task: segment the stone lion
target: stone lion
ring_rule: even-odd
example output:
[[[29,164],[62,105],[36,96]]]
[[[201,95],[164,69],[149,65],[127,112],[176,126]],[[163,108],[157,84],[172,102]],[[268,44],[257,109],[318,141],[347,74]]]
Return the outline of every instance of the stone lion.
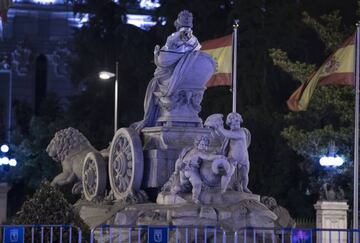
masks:
[[[71,183],[75,183],[72,189],[72,193],[76,194],[81,193],[82,189],[82,172],[83,162],[86,155],[90,152],[98,152],[92,146],[86,137],[80,132],[76,129],[70,127],[56,132],[53,138],[47,147],[46,151],[53,160],[57,162],[61,162],[62,168],[63,171],[52,180],[51,185],[56,186],[60,186],[65,185]]]
[[[262,196],[260,201],[268,208],[278,217],[276,221],[277,224],[281,227],[285,227],[285,228],[289,227],[292,228],[296,226],[296,222],[295,221],[290,215],[287,209],[277,204],[277,202],[274,197]]]

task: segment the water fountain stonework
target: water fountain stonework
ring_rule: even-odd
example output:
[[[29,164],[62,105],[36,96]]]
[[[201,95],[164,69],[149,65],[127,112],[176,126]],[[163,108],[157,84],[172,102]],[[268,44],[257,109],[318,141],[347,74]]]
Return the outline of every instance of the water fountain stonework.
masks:
[[[169,36],[164,47],[155,46],[154,61],[157,66],[154,75],[148,86],[144,102],[144,119],[116,132],[109,148],[101,151],[95,150],[83,135],[74,128],[68,128],[56,133],[47,150],[52,157],[63,164],[63,172],[54,179],[53,185],[60,185],[75,181],[76,191],[82,191],[82,199],[75,205],[84,221],[91,227],[106,223],[118,225],[175,225],[180,226],[189,225],[218,226],[228,230],[234,230],[246,226],[261,227],[288,226],[293,225],[281,225],[283,220],[260,201],[260,196],[253,193],[248,189],[249,158],[247,149],[251,141],[250,132],[241,126],[242,118],[239,113],[229,113],[225,122],[229,129],[224,128],[224,119],[222,114],[214,114],[208,117],[204,123],[198,115],[206,83],[215,72],[216,64],[212,57],[200,50],[201,46],[192,31],[192,14],[187,11],[181,11],[175,23],[176,31]],[[149,191],[158,191],[156,202],[150,202],[147,195]],[[62,148],[71,148],[68,152]]]

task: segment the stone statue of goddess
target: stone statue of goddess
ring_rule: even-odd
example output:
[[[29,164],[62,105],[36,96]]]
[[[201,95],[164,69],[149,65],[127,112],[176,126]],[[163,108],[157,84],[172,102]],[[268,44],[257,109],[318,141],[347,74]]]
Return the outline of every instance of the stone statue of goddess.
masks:
[[[164,107],[173,105],[170,99],[180,84],[183,75],[196,59],[197,55],[191,55],[189,54],[200,50],[201,46],[199,42],[192,32],[193,23],[192,25],[193,16],[191,12],[185,10],[180,12],[177,19],[174,23],[177,32],[172,33],[167,39],[166,44],[161,48],[157,45],[154,50],[154,61],[157,67],[154,74],[154,77],[148,85],[144,101],[144,116],[143,120],[135,123],[130,126],[139,132],[143,127],[151,127],[156,125],[156,121],[159,115],[159,102]]]

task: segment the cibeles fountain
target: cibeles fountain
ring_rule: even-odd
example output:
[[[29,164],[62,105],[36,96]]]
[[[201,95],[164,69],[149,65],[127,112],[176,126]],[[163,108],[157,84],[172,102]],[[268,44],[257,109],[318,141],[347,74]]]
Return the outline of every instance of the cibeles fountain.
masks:
[[[64,171],[51,181],[54,186],[74,182],[73,193],[82,193],[82,199],[75,205],[84,221],[91,227],[104,223],[118,225],[138,225],[217,226],[227,230],[234,230],[248,226],[259,227],[292,226],[293,222],[285,209],[279,211],[275,200],[260,200],[260,196],[250,191],[248,187],[249,160],[248,149],[251,142],[251,133],[240,125],[243,121],[241,115],[235,112],[229,114],[225,117],[221,114],[213,114],[203,122],[198,115],[206,83],[216,70],[216,64],[211,56],[201,51],[199,42],[192,31],[192,14],[187,11],[181,11],[175,23],[176,31],[168,37],[163,47],[156,46],[154,52],[154,60],[157,67],[153,77],[148,86],[144,101],[144,119],[116,132],[108,149],[99,151],[92,147],[89,141],[76,129],[68,128],[57,132],[47,148],[49,155],[57,161],[61,161]],[[150,201],[147,192],[156,192],[156,201]],[[224,123],[230,128],[224,129]]]

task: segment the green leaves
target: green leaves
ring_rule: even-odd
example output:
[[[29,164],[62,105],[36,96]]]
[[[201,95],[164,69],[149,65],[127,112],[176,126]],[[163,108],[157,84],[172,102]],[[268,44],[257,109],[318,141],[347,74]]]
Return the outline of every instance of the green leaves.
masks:
[[[83,237],[84,237],[83,242],[89,242],[85,239],[89,237],[89,229],[75,212],[72,205],[69,204],[60,191],[56,188],[51,186],[49,182],[43,181],[31,198],[27,199],[22,206],[21,209],[12,220],[12,224],[29,225],[71,225],[81,228]],[[62,237],[60,234],[59,228],[53,228],[53,241],[60,241],[60,236],[64,240],[69,240],[69,230],[65,228],[63,230]],[[49,227],[44,227],[44,233],[43,231],[44,242],[49,242],[50,238],[50,231]],[[40,243],[40,228],[35,228],[35,241]],[[25,242],[31,242],[32,236],[30,231],[25,231]],[[77,240],[77,230],[75,228],[72,235],[73,240]]]
[[[288,142],[289,146],[294,149],[297,153],[310,160],[314,163],[317,163],[320,157],[327,154],[329,141],[333,140],[335,141],[341,155],[349,156],[352,151],[352,146],[344,146],[344,144],[351,144],[353,137],[352,130],[347,128],[342,128],[336,129],[331,125],[326,125],[320,129],[316,129],[309,131],[298,129],[293,125],[284,129],[281,134]]]
[[[334,141],[338,150],[338,155],[343,156],[346,162],[343,166],[331,175],[331,180],[339,182],[349,191],[348,181],[350,178],[344,179],[351,169],[353,146],[354,100],[354,87],[328,86],[317,87],[311,99],[308,110],[304,112],[290,112],[285,117],[286,124],[281,134],[290,148],[294,150],[297,154],[303,157],[304,161],[299,164],[299,168],[305,173],[309,180],[308,188],[311,193],[317,194],[321,184],[330,179],[329,174],[323,171],[318,162],[321,156],[328,154],[329,141]],[[350,33],[344,24],[340,15],[340,11],[336,10],[321,16],[318,20],[310,16],[307,12],[303,12],[303,22],[310,28],[315,31],[319,39],[325,44],[325,50],[324,57],[335,51],[344,40]],[[278,67],[290,75],[292,79],[301,81],[303,83],[307,81],[311,73],[316,71],[315,65],[304,62],[289,60],[287,52],[280,49],[269,49],[269,55],[273,61],[274,65]]]
[[[344,27],[342,24],[342,18],[339,10],[335,10],[328,14],[320,16],[320,22],[310,16],[307,12],[303,12],[303,19],[304,23],[314,30],[315,30],[319,37],[321,41],[325,44],[327,53],[331,52],[336,50],[339,46],[349,34],[344,32]]]
[[[309,64],[297,61],[293,62],[289,59],[287,53],[284,51],[280,49],[271,48],[270,50],[269,48],[269,55],[272,59],[274,65],[279,67],[284,71],[290,74],[292,78],[301,82],[302,83],[306,82],[310,76],[315,70],[315,65],[311,64]]]

